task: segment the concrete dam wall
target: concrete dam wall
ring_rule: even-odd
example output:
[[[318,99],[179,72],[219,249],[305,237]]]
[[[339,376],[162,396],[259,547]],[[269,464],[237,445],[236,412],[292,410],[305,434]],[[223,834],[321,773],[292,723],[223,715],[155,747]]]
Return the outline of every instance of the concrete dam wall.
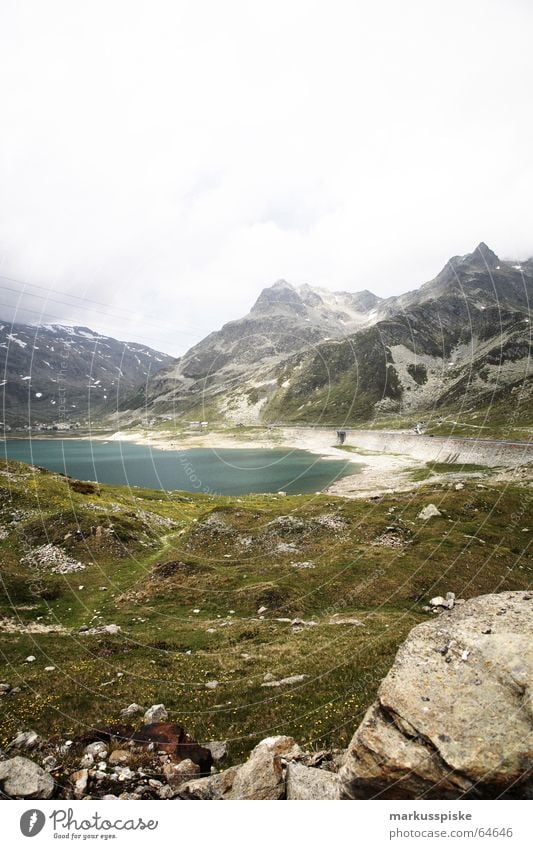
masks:
[[[372,431],[346,429],[345,444],[371,451],[406,455],[425,462],[432,461],[453,463],[475,463],[492,467],[501,466],[517,466],[533,462],[533,443],[519,443],[449,437],[431,437],[408,432]]]

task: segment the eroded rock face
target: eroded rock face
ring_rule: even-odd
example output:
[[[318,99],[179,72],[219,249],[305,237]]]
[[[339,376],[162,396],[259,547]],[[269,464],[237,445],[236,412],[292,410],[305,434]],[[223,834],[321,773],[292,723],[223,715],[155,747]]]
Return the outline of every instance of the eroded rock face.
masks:
[[[347,798],[415,798],[493,797],[502,794],[517,797],[533,795],[533,593],[507,592],[479,597],[441,614],[437,619],[415,627],[398,653],[392,668],[380,686],[377,701],[372,705],[350,743],[340,775],[342,797]]]
[[[232,786],[227,798],[241,800],[251,799],[266,800],[275,800],[283,798],[285,794],[285,786],[282,766],[280,756],[267,750],[257,753],[238,769],[235,775]]]
[[[330,800],[339,798],[339,783],[337,774],[320,769],[305,766],[298,763],[290,763],[287,768],[286,779],[286,799],[291,800]]]

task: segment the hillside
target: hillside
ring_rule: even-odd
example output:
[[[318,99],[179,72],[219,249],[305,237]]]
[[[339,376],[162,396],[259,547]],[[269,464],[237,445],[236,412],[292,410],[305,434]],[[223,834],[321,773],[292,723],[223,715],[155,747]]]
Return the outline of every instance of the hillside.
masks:
[[[79,422],[83,424],[96,420],[106,411],[116,409],[117,399],[124,393],[129,394],[137,385],[145,383],[156,372],[171,361],[171,357],[140,344],[123,342],[94,332],[86,327],[73,327],[55,324],[38,326],[4,323],[0,325],[0,384],[2,388],[2,418],[8,426],[22,427],[31,423],[34,428],[42,424]]]
[[[502,485],[488,475],[462,477],[462,488],[457,490],[458,465],[449,481],[426,483],[418,491],[355,501],[326,495],[285,497],[262,495],[234,498],[96,485],[9,461],[0,472],[0,557],[3,581],[0,596],[0,681],[9,691],[2,699],[2,748],[21,730],[72,737],[117,721],[121,710],[133,702],[145,707],[162,702],[196,740],[230,740],[230,763],[238,762],[261,737],[287,733],[314,749],[346,745],[370,704],[401,643],[414,623],[433,618],[427,600],[450,591],[466,599],[488,592],[525,589],[531,584],[530,532],[523,527],[528,482]],[[419,514],[432,503],[440,513],[426,522]],[[301,676],[278,687],[270,682]]]
[[[263,290],[248,315],[225,325],[218,331],[212,333],[129,397],[123,395],[119,410],[132,411],[133,417],[168,413],[191,418],[209,418],[215,407],[223,418],[233,419],[230,410],[234,398],[242,398],[242,407],[256,407],[257,387],[264,385],[264,373],[297,351],[314,349],[322,341],[339,338],[373,322],[380,299],[366,291],[355,294],[330,292],[303,286],[298,289],[281,280]],[[243,396],[240,391],[244,381],[246,385]]]

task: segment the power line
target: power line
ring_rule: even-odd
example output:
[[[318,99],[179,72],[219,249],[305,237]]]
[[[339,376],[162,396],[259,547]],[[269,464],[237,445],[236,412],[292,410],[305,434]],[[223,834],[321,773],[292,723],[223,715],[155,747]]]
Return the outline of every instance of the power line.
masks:
[[[60,304],[64,306],[76,307],[78,305],[69,303],[65,300],[53,298],[47,293],[51,292],[82,303],[94,304],[106,308],[106,312],[89,308],[91,312],[116,318],[122,318],[122,316],[113,314],[108,312],[109,304],[69,293],[63,292],[52,287],[46,287],[26,281],[0,274],[0,279],[16,283],[24,288],[29,287],[47,292],[45,300]],[[149,314],[142,312],[143,323],[147,324],[154,327],[163,327],[175,332],[180,332],[187,335],[195,336],[196,334],[170,325],[163,322],[155,316]],[[140,316],[140,312],[115,305],[113,309],[118,310],[122,313],[129,314],[136,317]],[[19,294],[19,290],[4,285],[0,285],[0,289],[13,292]],[[193,329],[205,335],[210,331],[198,326],[192,325]],[[25,293],[31,297],[38,297],[40,296],[30,291]],[[153,320],[147,322],[145,318]]]

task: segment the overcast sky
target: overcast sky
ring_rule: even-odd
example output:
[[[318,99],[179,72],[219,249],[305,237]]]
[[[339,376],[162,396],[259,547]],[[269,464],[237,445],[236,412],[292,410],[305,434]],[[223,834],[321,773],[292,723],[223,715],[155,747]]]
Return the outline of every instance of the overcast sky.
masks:
[[[531,203],[533,183],[532,36],[533,4],[525,0],[318,0],[102,0],[2,0],[0,7],[0,269],[2,315],[12,315],[6,304],[18,303],[17,320],[74,322],[178,354],[222,322],[246,313],[262,288],[278,279],[353,291],[368,288],[383,296],[414,288],[435,275],[450,255],[466,253],[483,239],[502,257],[524,258],[533,254]]]

